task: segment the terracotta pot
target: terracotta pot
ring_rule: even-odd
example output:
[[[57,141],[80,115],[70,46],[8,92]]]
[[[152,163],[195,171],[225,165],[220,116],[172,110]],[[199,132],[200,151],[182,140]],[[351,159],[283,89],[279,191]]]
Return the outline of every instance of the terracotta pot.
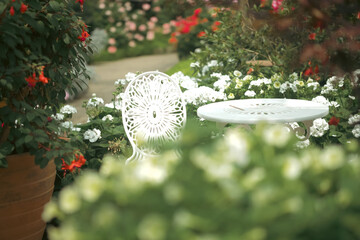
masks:
[[[24,154],[11,155],[6,158],[8,162],[8,168],[0,168],[0,239],[7,240],[41,240],[43,236],[46,224],[42,221],[41,216],[44,206],[51,198],[53,192],[56,173],[56,168],[53,160],[43,169],[35,165],[34,156],[24,152]]]

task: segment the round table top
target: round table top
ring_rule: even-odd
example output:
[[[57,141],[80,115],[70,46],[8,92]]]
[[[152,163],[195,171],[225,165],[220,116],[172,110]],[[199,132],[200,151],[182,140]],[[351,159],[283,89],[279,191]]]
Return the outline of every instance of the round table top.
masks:
[[[234,100],[211,103],[198,108],[197,113],[198,116],[207,120],[224,123],[247,124],[255,124],[261,121],[265,121],[275,123],[283,123],[298,122],[317,119],[325,116],[328,114],[329,110],[328,106],[315,102],[297,99],[250,99]]]

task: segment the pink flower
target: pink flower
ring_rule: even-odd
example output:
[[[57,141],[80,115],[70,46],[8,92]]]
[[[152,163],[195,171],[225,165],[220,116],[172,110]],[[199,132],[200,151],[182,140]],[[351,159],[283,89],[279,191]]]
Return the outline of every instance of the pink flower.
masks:
[[[148,31],[147,34],[146,39],[149,40],[153,40],[155,36],[155,35],[154,31]]]
[[[129,22],[126,22],[126,25],[130,31],[135,31],[136,29],[136,23],[131,21],[127,21]]]
[[[165,35],[170,33],[171,31],[171,27],[169,23],[164,23],[162,27],[163,27],[163,34]]]
[[[154,29],[155,27],[155,23],[151,21],[150,20],[147,24],[149,29]]]
[[[146,25],[142,24],[138,27],[139,31],[146,31],[147,28]]]
[[[273,0],[272,3],[272,7],[275,12],[277,12],[280,7],[281,7],[282,3],[283,0]]]
[[[150,18],[150,21],[155,23],[158,22],[158,18],[154,16]]]
[[[114,46],[109,46],[107,50],[108,50],[108,52],[112,54],[116,52],[117,52],[117,48]]]
[[[116,44],[116,40],[113,38],[109,38],[108,43],[111,45],[115,45]]]
[[[125,8],[124,7],[120,7],[118,10],[118,12],[123,13],[125,12]]]
[[[104,9],[105,8],[105,4],[104,3],[100,3],[98,7],[100,8],[98,9]]]
[[[130,41],[128,45],[131,47],[135,47],[136,45],[135,41]]]
[[[159,6],[157,6],[153,8],[153,11],[156,12],[160,12],[161,11],[161,7]]]
[[[135,39],[139,41],[143,41],[144,40],[144,36],[140,35],[142,34],[136,33],[134,36]]]
[[[147,3],[146,3],[142,5],[142,9],[146,11],[148,11],[151,7],[151,5]]]

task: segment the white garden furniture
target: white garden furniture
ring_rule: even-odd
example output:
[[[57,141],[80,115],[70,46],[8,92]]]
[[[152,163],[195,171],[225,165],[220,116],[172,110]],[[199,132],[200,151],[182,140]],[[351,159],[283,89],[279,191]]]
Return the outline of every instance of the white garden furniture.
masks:
[[[179,139],[186,120],[186,109],[181,90],[177,83],[172,80],[168,75],[160,72],[146,72],[139,75],[128,84],[124,94],[122,106],[122,118],[125,131],[133,149],[133,154],[125,163],[141,160],[147,156],[153,156],[159,154],[159,150],[164,143],[171,141],[175,141]]]
[[[207,120],[214,121],[223,126],[229,123],[244,125],[248,128],[248,124],[256,124],[262,121],[273,123],[282,123],[303,122],[306,129],[306,134],[302,139],[309,139],[310,129],[315,119],[328,115],[329,110],[328,106],[315,102],[296,99],[244,99],[242,100],[235,100],[212,103],[198,108],[197,112],[198,116]],[[290,126],[296,133],[305,135],[303,129],[298,126],[294,129]]]

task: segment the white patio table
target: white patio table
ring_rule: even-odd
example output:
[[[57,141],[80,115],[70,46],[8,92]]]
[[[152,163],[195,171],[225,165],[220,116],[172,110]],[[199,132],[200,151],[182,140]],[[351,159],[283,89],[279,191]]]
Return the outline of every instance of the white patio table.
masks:
[[[267,98],[263,99],[250,99],[234,100],[219,102],[208,104],[198,108],[197,113],[198,116],[207,120],[217,122],[220,126],[224,126],[229,123],[235,124],[239,124],[247,126],[251,124],[256,124],[263,121],[271,123],[286,123],[294,131],[299,135],[303,135],[302,139],[308,139],[310,135],[310,128],[313,124],[313,120],[326,116],[328,114],[329,110],[328,106],[315,102],[305,100],[293,99],[280,99]],[[306,128],[306,136],[304,130],[304,129],[299,126],[294,128],[289,123],[293,122],[303,122]]]

